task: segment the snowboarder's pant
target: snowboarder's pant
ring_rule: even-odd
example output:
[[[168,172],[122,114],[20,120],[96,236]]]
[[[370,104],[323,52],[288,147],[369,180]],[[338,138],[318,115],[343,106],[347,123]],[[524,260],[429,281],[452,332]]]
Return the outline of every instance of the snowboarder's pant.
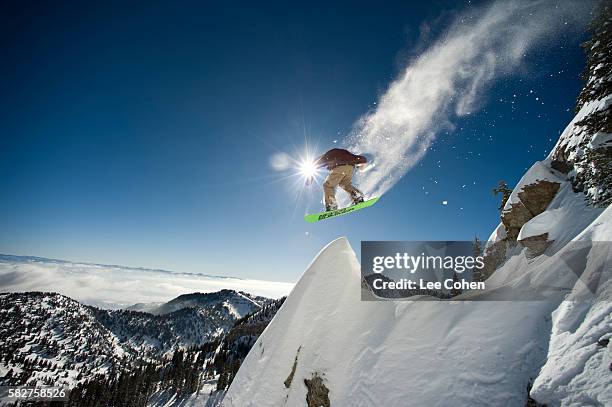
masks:
[[[338,166],[332,169],[323,184],[324,194],[324,199],[326,208],[332,207],[333,208],[337,207],[335,196],[336,188],[338,185],[348,193],[349,193],[353,201],[364,196],[362,193],[351,184],[354,168],[352,165],[341,165],[343,166]]]

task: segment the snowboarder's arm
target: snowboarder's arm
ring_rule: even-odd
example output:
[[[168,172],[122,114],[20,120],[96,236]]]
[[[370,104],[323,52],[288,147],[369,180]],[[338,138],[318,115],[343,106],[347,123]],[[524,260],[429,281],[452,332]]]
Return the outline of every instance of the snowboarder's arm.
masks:
[[[361,155],[355,155],[356,164],[364,164],[368,162],[367,158],[365,156]]]
[[[314,161],[314,166],[317,168],[323,167],[327,165],[327,158],[326,154],[323,154]]]
[[[351,165],[356,166],[362,165],[368,162],[366,156],[362,155],[351,154]]]

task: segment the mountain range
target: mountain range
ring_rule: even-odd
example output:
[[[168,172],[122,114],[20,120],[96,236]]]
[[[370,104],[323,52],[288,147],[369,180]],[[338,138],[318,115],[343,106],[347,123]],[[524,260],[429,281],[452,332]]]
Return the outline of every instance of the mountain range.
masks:
[[[132,405],[143,405],[150,398],[157,401],[185,396],[190,397],[196,392],[185,392],[185,389],[209,389],[201,396],[207,399],[214,393],[217,400],[224,391],[226,386],[217,387],[217,379],[222,376],[222,383],[229,384],[242,360],[274,314],[283,302],[232,290],[223,290],[213,293],[195,293],[181,296],[158,306],[156,314],[130,310],[107,310],[81,304],[77,301],[56,293],[33,292],[0,294],[0,385],[46,385],[65,386],[73,389],[70,402],[80,406],[88,403],[83,394],[91,394],[106,386],[129,386],[134,377],[145,375],[151,378],[145,398],[135,398]],[[103,394],[115,396],[111,391]]]

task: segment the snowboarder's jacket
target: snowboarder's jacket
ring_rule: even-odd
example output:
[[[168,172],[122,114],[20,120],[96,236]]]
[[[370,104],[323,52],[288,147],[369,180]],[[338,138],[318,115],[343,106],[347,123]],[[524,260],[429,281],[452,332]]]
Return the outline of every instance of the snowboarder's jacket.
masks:
[[[329,171],[336,167],[344,165],[352,165],[363,164],[367,162],[366,156],[352,154],[352,153],[344,149],[339,149],[335,148],[328,151],[316,160],[315,165],[319,167],[325,166]]]

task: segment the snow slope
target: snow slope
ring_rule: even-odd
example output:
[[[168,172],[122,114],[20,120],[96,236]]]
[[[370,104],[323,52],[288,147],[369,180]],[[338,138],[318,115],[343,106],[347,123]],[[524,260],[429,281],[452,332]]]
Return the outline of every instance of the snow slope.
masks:
[[[224,400],[224,406],[306,406],[307,388],[303,381],[318,373],[328,390],[332,406],[390,406],[453,405],[464,406],[487,405],[523,406],[527,398],[527,387],[547,360],[549,340],[553,329],[570,329],[565,322],[562,328],[551,325],[551,315],[560,305],[565,294],[557,291],[542,301],[436,301],[360,302],[361,279],[359,263],[347,240],[341,237],[323,249],[306,271],[281,309],[246,358]],[[562,235],[546,255],[534,260],[519,250],[490,278],[490,291],[483,296],[493,300],[499,292],[554,285],[568,289],[584,286],[568,266],[584,256],[584,251],[571,250],[571,239],[582,239],[593,258],[583,271],[588,275],[609,264],[610,259],[595,256],[591,240],[596,237],[610,239],[609,232],[612,221],[612,210],[587,210],[576,205],[583,212],[582,221],[590,217],[585,232]],[[600,308],[589,311],[603,326],[591,336],[610,330],[609,320],[602,320],[603,302],[598,301]],[[290,374],[297,354],[295,373],[289,389],[283,384]],[[561,220],[567,224],[577,215],[570,210]],[[574,193],[567,192],[558,199],[568,201],[575,198]],[[550,374],[555,378],[556,369],[551,361]],[[557,311],[555,324],[564,311]],[[551,207],[563,206],[562,201]],[[590,356],[594,353],[590,342]]]
[[[592,254],[598,254],[601,259],[588,257],[591,267],[587,263],[586,272],[592,273],[581,278],[570,294],[553,313],[553,323],[547,360],[535,382],[531,394],[535,398],[542,403],[567,406],[580,405],[612,405],[612,387],[610,380],[612,365],[612,348],[607,344],[612,336],[612,255],[610,248],[612,237],[612,208],[608,207],[577,239],[598,242],[602,247]],[[584,281],[600,281],[599,286],[594,293],[583,284]],[[604,267],[596,267],[599,262]]]
[[[503,209],[506,211],[510,209],[512,204],[519,202],[518,194],[519,194],[524,186],[543,180],[553,182],[562,182],[566,179],[560,177],[560,174],[554,171],[550,166],[550,159],[535,162],[530,169],[526,171],[526,172],[516,185],[511,194]]]

